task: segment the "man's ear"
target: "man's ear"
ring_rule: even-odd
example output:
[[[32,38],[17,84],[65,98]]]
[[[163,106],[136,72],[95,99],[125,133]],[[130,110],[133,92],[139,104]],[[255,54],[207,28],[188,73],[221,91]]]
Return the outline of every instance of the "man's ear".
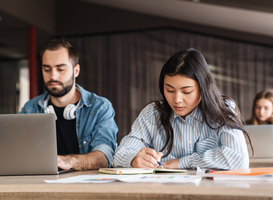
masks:
[[[80,66],[78,63],[74,68],[74,73],[75,77],[79,77],[78,76],[80,72]]]

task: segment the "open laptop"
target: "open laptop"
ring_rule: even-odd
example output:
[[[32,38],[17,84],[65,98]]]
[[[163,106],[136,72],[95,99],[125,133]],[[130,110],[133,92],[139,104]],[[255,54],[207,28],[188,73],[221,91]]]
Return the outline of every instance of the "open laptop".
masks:
[[[0,121],[0,175],[19,175],[58,174],[57,153],[56,133],[55,122],[55,114],[0,114]]]
[[[249,134],[253,145],[254,151],[254,156],[252,157],[252,153],[251,152],[249,153],[250,157],[251,158],[255,158],[253,159],[260,158],[273,158],[273,125],[245,125],[245,128],[246,130]]]

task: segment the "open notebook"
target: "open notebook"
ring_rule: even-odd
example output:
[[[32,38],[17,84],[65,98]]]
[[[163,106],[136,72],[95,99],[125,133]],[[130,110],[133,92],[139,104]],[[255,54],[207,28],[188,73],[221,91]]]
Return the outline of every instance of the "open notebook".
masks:
[[[143,174],[163,173],[187,173],[187,170],[179,169],[171,169],[153,168],[118,168],[100,168],[99,171],[99,173],[123,175]]]

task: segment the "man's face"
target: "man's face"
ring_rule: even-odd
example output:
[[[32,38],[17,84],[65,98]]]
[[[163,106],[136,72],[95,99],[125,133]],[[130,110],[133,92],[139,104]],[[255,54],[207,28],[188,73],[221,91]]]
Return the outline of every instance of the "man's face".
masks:
[[[75,68],[79,66],[78,65],[74,68],[71,63],[69,58],[68,51],[66,48],[61,48],[57,50],[46,50],[44,53],[42,60],[42,71],[45,87],[48,93],[53,96],[56,97],[61,97],[65,95],[70,91],[73,86],[75,82],[75,75],[77,78],[78,74],[75,70]]]

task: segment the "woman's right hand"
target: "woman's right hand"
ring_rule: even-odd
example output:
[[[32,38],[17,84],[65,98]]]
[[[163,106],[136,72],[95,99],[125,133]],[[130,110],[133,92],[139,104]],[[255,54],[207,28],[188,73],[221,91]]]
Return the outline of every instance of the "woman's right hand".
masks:
[[[137,168],[156,168],[158,165],[158,161],[160,161],[160,160],[163,155],[161,152],[157,152],[153,149],[149,148],[142,148],[137,154],[137,156],[132,160],[131,165],[132,167]]]

